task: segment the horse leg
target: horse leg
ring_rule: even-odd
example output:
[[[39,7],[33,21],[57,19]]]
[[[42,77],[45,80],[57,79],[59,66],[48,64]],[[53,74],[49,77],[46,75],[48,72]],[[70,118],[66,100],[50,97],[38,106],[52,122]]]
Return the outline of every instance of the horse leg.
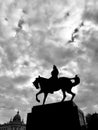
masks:
[[[66,91],[62,90],[63,96],[63,98],[61,102],[63,102],[65,100],[66,96],[65,92]]]
[[[47,97],[48,93],[44,93],[43,105],[44,105]]]
[[[38,96],[41,92],[42,93],[41,89],[36,95],[36,99],[39,103],[40,101],[40,99],[39,101]]]
[[[75,95],[76,94],[71,91],[68,91],[68,94],[69,92],[72,96],[71,101],[74,99]]]

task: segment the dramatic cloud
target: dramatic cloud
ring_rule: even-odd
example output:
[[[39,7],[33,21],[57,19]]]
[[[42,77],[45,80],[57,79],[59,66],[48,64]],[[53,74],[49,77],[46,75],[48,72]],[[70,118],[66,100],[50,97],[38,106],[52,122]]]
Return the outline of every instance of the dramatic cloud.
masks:
[[[26,121],[26,115],[31,109],[33,105],[37,104],[35,97],[37,91],[32,84],[35,78],[39,75],[49,78],[51,76],[50,73],[52,69],[53,64],[57,65],[60,72],[60,76],[65,76],[72,77],[77,73],[81,79],[81,83],[72,90],[77,94],[74,100],[77,104],[85,113],[98,111],[98,98],[97,100],[98,84],[98,39],[97,37],[98,33],[98,29],[97,25],[98,21],[98,11],[97,7],[98,3],[97,0],[87,0],[89,1],[81,0],[39,0],[4,0],[0,2],[0,66],[0,122],[2,123],[8,121],[15,114],[18,109],[23,117]],[[62,95],[61,90],[53,94],[49,94],[46,103],[59,101],[62,99]],[[43,94],[39,96],[42,104]],[[67,99],[71,99],[70,98],[69,94]]]

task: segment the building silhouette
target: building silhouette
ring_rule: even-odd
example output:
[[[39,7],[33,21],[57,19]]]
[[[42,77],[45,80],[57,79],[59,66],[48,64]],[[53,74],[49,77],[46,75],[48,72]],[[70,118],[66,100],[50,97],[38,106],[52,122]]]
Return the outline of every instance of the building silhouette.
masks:
[[[26,130],[26,125],[22,119],[21,121],[21,117],[18,110],[17,114],[12,118],[14,119],[9,119],[11,120],[7,123],[6,123],[0,125],[0,130]]]

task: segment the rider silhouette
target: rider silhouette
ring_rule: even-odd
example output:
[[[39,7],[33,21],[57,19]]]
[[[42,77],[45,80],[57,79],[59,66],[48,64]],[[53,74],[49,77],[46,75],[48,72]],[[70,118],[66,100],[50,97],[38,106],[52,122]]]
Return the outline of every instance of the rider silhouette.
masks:
[[[57,65],[53,65],[53,69],[51,73],[52,77],[49,79],[58,79],[58,76],[59,72],[56,66]]]
[[[53,70],[51,72],[50,83],[51,85],[49,86],[52,86],[51,91],[51,93],[55,92],[53,91],[55,87],[57,87],[55,85],[56,81],[57,83],[58,77],[59,72],[57,67],[55,66],[57,65],[53,65]],[[52,89],[53,87],[53,90]]]

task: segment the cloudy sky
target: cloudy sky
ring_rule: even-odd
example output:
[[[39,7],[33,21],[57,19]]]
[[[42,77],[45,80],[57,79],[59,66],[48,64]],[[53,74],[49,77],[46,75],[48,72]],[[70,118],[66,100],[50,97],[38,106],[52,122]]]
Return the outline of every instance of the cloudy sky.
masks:
[[[20,110],[20,113],[23,119],[26,120],[27,113],[31,111],[32,106],[38,104],[35,99],[35,96],[38,91],[34,87],[31,82],[39,75],[49,78],[52,68],[53,64],[57,65],[60,72],[60,76],[65,76],[72,77],[77,73],[81,79],[81,83],[72,90],[77,94],[74,101],[85,113],[91,112],[98,112],[98,4],[97,0],[34,0],[0,0],[0,123],[7,122],[12,117],[16,114],[17,110]],[[54,102],[58,102],[62,99],[62,95],[61,90],[53,94],[49,94],[46,103]],[[43,94],[39,96],[42,104]],[[70,42],[73,34],[74,38],[75,36],[74,41]],[[75,33],[73,32],[75,29],[79,30]],[[67,95],[69,99],[71,95]]]

